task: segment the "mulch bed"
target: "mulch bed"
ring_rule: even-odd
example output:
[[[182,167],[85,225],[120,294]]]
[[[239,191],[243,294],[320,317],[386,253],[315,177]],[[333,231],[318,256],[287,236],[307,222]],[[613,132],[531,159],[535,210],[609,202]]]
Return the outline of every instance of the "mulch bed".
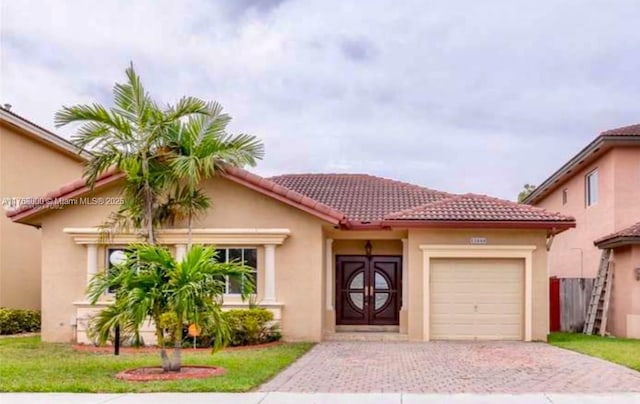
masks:
[[[113,346],[98,346],[83,344],[76,344],[72,346],[74,350],[81,352],[96,353],[112,354],[114,349]],[[161,349],[155,346],[150,347],[120,347],[120,354],[158,353]],[[267,348],[277,346],[283,343],[280,341],[269,342],[271,343],[232,347],[227,347],[222,350],[226,351],[230,351]],[[210,352],[212,348],[182,348],[182,352]],[[167,351],[172,351],[174,347],[166,347]]]
[[[207,378],[222,375],[226,373],[225,369],[219,367],[209,366],[182,366],[180,372],[164,372],[161,367],[143,367],[126,370],[116,374],[116,378],[128,381],[157,381]]]

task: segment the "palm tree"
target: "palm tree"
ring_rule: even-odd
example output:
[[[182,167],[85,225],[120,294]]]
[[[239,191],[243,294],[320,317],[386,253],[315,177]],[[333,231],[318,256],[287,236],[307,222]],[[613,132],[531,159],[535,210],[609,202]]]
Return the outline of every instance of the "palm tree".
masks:
[[[147,94],[132,64],[126,70],[127,82],[114,85],[114,107],[108,109],[98,104],[63,107],[55,116],[56,127],[77,123],[82,124],[73,139],[80,148],[90,148],[93,155],[83,175],[92,188],[100,176],[108,170],[114,169],[124,173],[123,202],[102,227],[141,230],[148,244],[131,246],[125,263],[116,270],[96,275],[88,289],[94,305],[109,288],[118,288],[115,302],[98,315],[93,328],[104,343],[113,327],[120,327],[124,334],[137,335],[141,324],[151,318],[154,322],[165,370],[179,370],[182,327],[186,320],[204,325],[207,321],[215,323],[216,344],[224,344],[226,326],[221,316],[219,303],[224,292],[224,276],[237,277],[243,288],[243,299],[254,289],[246,267],[239,263],[213,263],[214,250],[201,247],[191,248],[192,221],[194,216],[209,209],[210,200],[198,187],[202,180],[214,175],[228,165],[239,166],[252,165],[263,156],[263,144],[251,135],[228,135],[225,130],[230,119],[217,103],[207,103],[195,97],[183,97],[174,105],[161,107]],[[155,228],[176,220],[182,214],[189,220],[189,252],[182,263],[177,263],[165,249],[155,246]],[[173,339],[176,350],[172,361],[166,356],[165,341]],[[166,328],[170,329],[169,338],[164,334]]]
[[[226,128],[231,119],[228,115],[222,113],[222,106],[214,101],[206,105],[206,114],[192,116],[182,125],[172,128],[169,135],[168,148],[172,151],[171,162],[171,167],[175,176],[179,179],[171,198],[181,215],[186,217],[188,229],[188,249],[192,243],[192,228],[193,218],[199,214],[205,212],[210,206],[210,199],[199,187],[203,180],[214,176],[229,166],[242,167],[247,165],[255,166],[257,160],[262,159],[264,155],[264,147],[261,141],[254,136],[246,134],[233,135],[226,132]]]
[[[121,325],[123,335],[137,336],[141,326],[151,319],[155,323],[156,335],[161,351],[162,366],[165,371],[181,371],[181,350],[183,325],[194,322],[214,332],[214,348],[219,348],[228,342],[229,330],[222,316],[221,298],[225,290],[225,276],[234,279],[243,284],[242,293],[243,299],[250,294],[253,287],[250,274],[251,268],[237,262],[218,262],[214,248],[197,245],[190,249],[179,263],[166,248],[149,244],[134,244],[128,247],[125,261],[112,271],[96,275],[89,284],[89,300],[94,305],[110,288],[115,290],[115,302],[92,319],[90,326],[101,344],[106,343],[115,325]],[[173,358],[169,358],[166,351],[166,343],[172,340],[174,344]]]
[[[82,124],[73,139],[74,143],[82,149],[91,149],[93,156],[86,167],[84,175],[89,185],[93,187],[100,175],[114,168],[125,174],[126,180],[123,191],[125,202],[111,217],[107,224],[110,227],[116,227],[144,229],[144,234],[148,242],[153,244],[155,240],[154,229],[156,225],[154,210],[159,200],[172,180],[172,173],[165,160],[164,147],[167,134],[171,129],[180,126],[181,120],[198,115],[204,115],[209,113],[208,105],[202,100],[192,97],[183,97],[174,105],[170,105],[161,108],[148,94],[131,64],[126,70],[127,82],[114,85],[114,107],[109,109],[99,104],[83,105],[64,107],[55,114],[55,123],[57,127],[75,123]]]

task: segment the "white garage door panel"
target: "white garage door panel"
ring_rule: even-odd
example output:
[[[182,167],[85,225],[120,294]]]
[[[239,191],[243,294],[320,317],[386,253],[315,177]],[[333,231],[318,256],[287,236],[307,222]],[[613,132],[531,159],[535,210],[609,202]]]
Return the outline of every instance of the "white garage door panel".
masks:
[[[523,340],[523,261],[502,259],[434,259],[431,263],[431,272],[430,333],[432,339],[472,339],[487,340],[491,339],[508,340]]]

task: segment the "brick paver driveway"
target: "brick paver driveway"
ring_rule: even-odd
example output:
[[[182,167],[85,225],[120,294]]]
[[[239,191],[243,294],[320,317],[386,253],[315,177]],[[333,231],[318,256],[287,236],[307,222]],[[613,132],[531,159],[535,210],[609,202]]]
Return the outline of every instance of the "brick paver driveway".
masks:
[[[518,393],[541,392],[582,393],[627,392],[640,392],[640,373],[615,364],[541,343],[505,342],[436,342],[422,343],[400,342],[326,342],[318,345],[297,362],[260,388],[261,391],[300,392],[398,392],[421,393],[427,392],[448,393]]]

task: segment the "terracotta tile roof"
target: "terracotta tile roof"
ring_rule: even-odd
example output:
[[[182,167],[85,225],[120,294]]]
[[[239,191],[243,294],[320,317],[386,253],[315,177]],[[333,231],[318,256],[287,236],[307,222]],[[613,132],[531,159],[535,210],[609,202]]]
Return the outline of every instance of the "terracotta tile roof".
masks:
[[[477,194],[469,194],[459,195],[433,203],[427,204],[387,215],[385,219],[390,220],[462,221],[497,221],[536,222],[573,222],[573,218],[539,208]]]
[[[636,124],[604,131],[599,136],[640,136],[640,124]]]
[[[227,179],[245,186],[307,212],[330,223],[348,228],[373,228],[390,227],[414,221],[419,225],[438,222],[482,223],[506,227],[511,224],[534,224],[536,228],[541,227],[559,229],[573,227],[575,222],[572,218],[530,206],[475,194],[455,195],[393,180],[362,174],[296,174],[264,178],[243,169],[228,168],[222,175]],[[21,206],[7,214],[12,220],[23,222],[29,217],[56,206],[55,201],[80,197],[91,191],[84,180],[78,180],[46,194],[35,203]],[[110,169],[97,180],[96,189],[123,178],[122,174]]]
[[[451,196],[450,194],[415,185],[402,182],[364,174],[289,174],[269,178],[270,181],[299,193],[329,206],[338,211],[342,212],[351,221],[367,222],[380,221],[387,215],[393,212],[437,201]]]
[[[638,222],[629,227],[614,233],[608,235],[596,240],[594,243],[597,246],[605,246],[614,242],[618,242],[624,244],[629,244],[625,241],[634,241],[640,244],[640,222]]]

